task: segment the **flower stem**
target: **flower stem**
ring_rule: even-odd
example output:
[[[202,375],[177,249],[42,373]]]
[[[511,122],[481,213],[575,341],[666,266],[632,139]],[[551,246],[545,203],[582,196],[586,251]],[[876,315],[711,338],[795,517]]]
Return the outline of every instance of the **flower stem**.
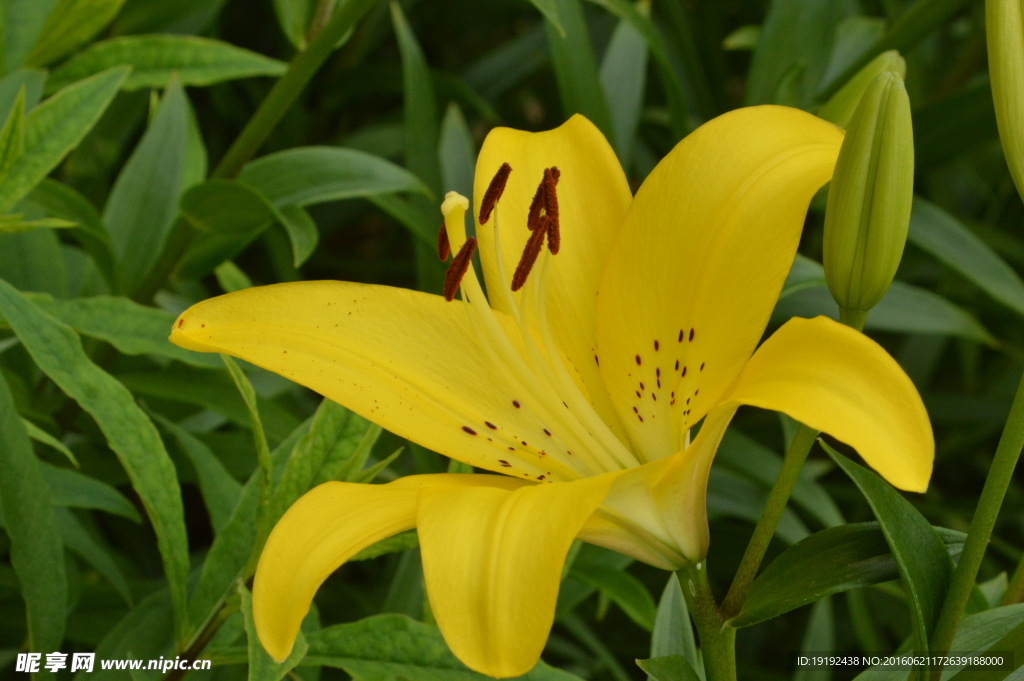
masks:
[[[230,179],[235,177],[260,148],[303,90],[309,81],[345,35],[377,0],[342,0],[342,4],[305,50],[298,52],[292,60],[285,74],[277,81],[211,174],[211,178]],[[175,222],[168,236],[159,260],[136,291],[130,292],[133,299],[140,302],[148,302],[171,275],[199,232],[186,219],[179,217]]]
[[[805,425],[801,425],[786,453],[782,468],[773,486],[742,559],[722,607],[722,613],[727,619],[736,616],[740,610],[763,558],[793,489],[798,480],[804,464],[819,432]]]
[[[957,565],[932,638],[931,653],[941,655],[948,651],[972,589],[1002,503],[1024,443],[1024,377],[1022,377],[1001,436],[972,521],[963,550]],[[940,668],[932,670],[931,679],[938,679],[941,672]]]
[[[706,561],[688,563],[678,574],[691,616],[695,623],[699,637],[707,681],[736,681],[735,642],[736,630],[726,624],[717,606],[707,578]]]

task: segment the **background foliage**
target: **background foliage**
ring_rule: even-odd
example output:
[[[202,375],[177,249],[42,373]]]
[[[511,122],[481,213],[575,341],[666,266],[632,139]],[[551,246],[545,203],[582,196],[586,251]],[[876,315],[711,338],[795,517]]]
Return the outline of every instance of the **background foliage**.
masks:
[[[927,494],[908,497],[955,556],[967,527],[1024,362],[1024,240],[1021,205],[1000,152],[986,70],[983,6],[968,0],[507,0],[418,0],[0,0],[0,121],[0,492],[5,529],[0,539],[0,677],[11,677],[17,651],[97,651],[102,658],[152,658],[206,650],[218,681],[341,678],[470,679],[431,626],[414,533],[374,546],[327,580],[304,627],[306,659],[275,666],[254,642],[245,583],[267,528],[306,488],[328,479],[388,481],[404,474],[447,470],[446,461],[273,374],[172,347],[165,339],[175,315],[196,300],[257,284],[327,277],[439,291],[442,269],[432,253],[439,197],[450,188],[471,195],[475,153],[490,126],[542,130],[582,111],[611,139],[634,188],[681,137],[701,122],[737,106],[774,102],[815,111],[865,63],[888,48],[902,51],[914,113],[918,197],[898,281],[869,318],[867,330],[899,360],[925,398],[937,435],[936,475]],[[877,525],[856,524],[911,513],[847,464],[816,450],[780,524],[763,573],[738,620],[741,678],[793,678],[793,652],[802,650],[894,651],[926,620],[912,556],[892,555]],[[537,679],[641,679],[634,659],[679,654],[700,667],[678,582],[665,573],[594,547],[582,546],[565,578],[556,622]],[[795,426],[774,414],[745,408],[727,435],[709,484],[711,585],[724,594]],[[972,600],[974,646],[985,647],[1024,620],[1023,605],[995,609],[1024,550],[1024,486],[1013,483]],[[793,315],[837,314],[820,269],[824,192],[813,202],[797,262],[773,318],[773,327]],[[290,107],[283,83],[303,67],[315,74]],[[246,127],[262,101],[277,101],[282,120],[260,119]],[[94,672],[93,677],[145,681],[156,673]],[[261,495],[259,466],[273,472],[273,492]],[[315,38],[341,25],[341,41]]]

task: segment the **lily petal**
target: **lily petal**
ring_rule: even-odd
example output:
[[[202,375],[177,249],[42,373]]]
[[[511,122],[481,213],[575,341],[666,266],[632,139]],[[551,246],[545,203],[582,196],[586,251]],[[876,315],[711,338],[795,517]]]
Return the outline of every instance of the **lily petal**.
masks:
[[[733,402],[714,407],[707,416],[697,436],[686,449],[673,455],[631,470],[620,477],[613,486],[606,499],[604,505],[632,521],[667,545],[677,549],[685,558],[695,561],[700,560],[706,555],[709,543],[709,534],[706,510],[707,484],[712,462],[722,438],[738,406]]]
[[[635,196],[600,283],[597,316],[598,353],[604,382],[636,448],[647,462],[681,450],[684,433],[720,401],[756,347],[792,263],[810,198],[831,176],[843,136],[840,128],[799,110],[774,105],[735,110],[706,123],[682,141],[654,169]]]
[[[334,482],[324,483],[304,495],[286,512],[269,536],[258,564],[253,586],[253,606],[256,629],[262,645],[273,658],[279,662],[287,658],[317,589],[334,570],[362,549],[390,536],[415,527],[418,496],[423,489],[454,489],[477,486],[509,490],[529,484],[506,476],[440,474],[403,477],[386,485],[376,485]]]
[[[479,342],[463,302],[404,289],[344,282],[319,281],[281,284],[243,290],[200,302],[183,313],[175,323],[169,340],[187,349],[230,354],[303,384],[405,438],[450,457],[481,468],[532,479],[575,479],[572,459],[560,446],[558,429],[541,421],[525,398],[512,392]]]
[[[594,317],[595,296],[603,267],[632,198],[626,177],[611,146],[597,128],[583,116],[576,115],[556,129],[535,134],[501,127],[489,132],[477,160],[474,193],[480,255],[492,307],[510,313],[508,299],[521,300],[521,294],[506,290],[531,233],[527,227],[528,210],[546,168],[556,166],[561,172],[557,187],[561,232],[560,255],[552,257],[547,273],[546,302],[548,322],[554,339],[570,360],[569,373],[579,384],[599,415],[620,439],[625,441],[625,431],[606,395],[595,360]],[[491,180],[504,162],[513,168],[494,215],[483,225],[479,224],[480,203]],[[500,227],[501,268],[505,275],[500,277],[495,242],[495,228]],[[530,276],[541,276],[536,270]]]
[[[794,318],[777,330],[755,353],[741,375],[728,401],[780,411],[853,447],[867,463],[894,486],[908,491],[923,492],[927,489],[934,458],[934,439],[927,411],[913,383],[893,358],[875,342],[857,331],[824,317],[809,319]]]
[[[420,497],[417,523],[427,592],[436,621],[453,652],[470,668],[493,677],[504,678],[526,674],[539,659],[552,625],[563,565],[571,543],[603,498],[618,472],[567,483],[542,484],[510,490],[478,488],[446,489],[424,489]]]

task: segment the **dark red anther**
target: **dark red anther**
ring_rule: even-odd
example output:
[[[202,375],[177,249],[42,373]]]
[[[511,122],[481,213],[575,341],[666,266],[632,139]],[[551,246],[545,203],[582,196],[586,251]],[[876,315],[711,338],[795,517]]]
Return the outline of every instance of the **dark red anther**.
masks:
[[[548,245],[550,252],[554,255],[558,253],[560,248],[560,221],[559,206],[556,189],[561,174],[557,167],[552,167],[545,170],[544,177],[544,195],[545,209],[548,225]]]
[[[445,223],[442,222],[437,239],[437,253],[440,261],[447,261],[451,254],[451,250],[449,240]]]
[[[512,169],[508,163],[503,163],[492,179],[485,193],[481,203],[479,215],[479,223],[484,224],[488,221],[497,202],[500,198],[504,190]]]
[[[543,246],[544,238],[547,231],[547,226],[541,223],[536,230],[532,232],[527,242],[520,260],[512,279],[511,288],[512,291],[518,291],[523,287],[538,257]],[[541,218],[542,222],[546,222],[546,217]]]
[[[446,273],[443,291],[444,298],[449,302],[453,300],[461,284],[463,278],[471,265],[473,255],[477,247],[477,241],[475,237],[469,237],[454,258]]]
[[[532,231],[536,229],[538,221],[541,215],[541,211],[545,206],[545,199],[544,195],[546,183],[542,180],[538,186],[530,205],[527,222],[528,229]]]

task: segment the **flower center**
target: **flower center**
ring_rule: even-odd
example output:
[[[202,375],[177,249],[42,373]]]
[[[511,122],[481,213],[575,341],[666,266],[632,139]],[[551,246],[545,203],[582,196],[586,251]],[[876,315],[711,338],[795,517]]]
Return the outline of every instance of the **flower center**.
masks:
[[[528,471],[518,471],[507,456],[501,463],[508,473],[539,480],[569,480],[640,465],[631,452],[614,436],[569,374],[548,326],[544,296],[550,259],[560,248],[560,229],[557,188],[560,173],[556,167],[546,169],[531,206],[528,224],[531,234],[511,283],[504,270],[501,255],[499,201],[512,169],[505,163],[499,170],[481,200],[479,220],[481,226],[493,220],[498,286],[490,294],[501,296],[510,316],[499,316],[491,309],[471,263],[477,240],[465,237],[464,213],[469,201],[450,192],[441,210],[445,215],[444,240],[459,249],[446,276],[445,297],[451,300],[459,287],[481,345],[490,357],[496,374],[501,376],[513,395],[513,406],[536,418],[545,436],[544,448],[527,446],[525,441],[515,442],[516,462],[527,464]],[[528,277],[540,258],[539,276]],[[511,293],[524,288],[518,305]],[[497,435],[499,430],[488,421],[486,426]],[[542,255],[545,238],[549,252]]]

